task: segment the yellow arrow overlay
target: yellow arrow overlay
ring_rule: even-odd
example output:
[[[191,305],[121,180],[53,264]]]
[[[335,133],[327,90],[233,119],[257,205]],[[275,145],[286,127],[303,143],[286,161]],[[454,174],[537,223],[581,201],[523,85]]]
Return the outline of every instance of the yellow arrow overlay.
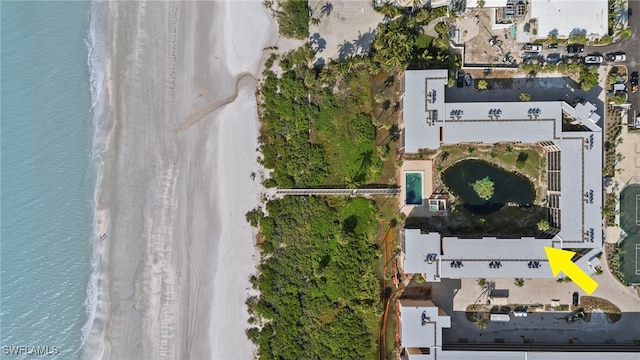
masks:
[[[574,252],[545,246],[544,248],[552,271],[554,277],[556,277],[561,271],[590,296],[598,286],[598,283],[585,273],[581,268],[571,261],[571,260],[576,253]]]

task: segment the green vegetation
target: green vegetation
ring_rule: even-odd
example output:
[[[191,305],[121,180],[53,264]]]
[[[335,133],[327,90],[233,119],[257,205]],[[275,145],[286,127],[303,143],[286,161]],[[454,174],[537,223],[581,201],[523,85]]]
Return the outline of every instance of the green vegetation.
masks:
[[[494,191],[494,183],[489,177],[485,177],[474,182],[472,186],[474,190],[481,199],[488,200],[493,197]]]
[[[548,221],[546,220],[542,220],[537,223],[537,229],[542,232],[548,231],[550,229],[550,225]]]
[[[605,152],[603,176],[608,177],[615,177],[616,166],[621,159],[622,161],[623,155],[617,152],[617,146],[623,141],[620,137],[623,128],[621,111],[608,106],[607,116],[608,120],[606,135],[604,144]]]
[[[377,33],[372,45],[372,62],[375,69],[382,68],[388,70],[402,70],[406,68],[428,68],[445,66],[452,70],[461,65],[461,58],[457,55],[450,58],[449,51],[450,44],[449,33],[452,19],[448,18],[436,24],[434,28],[439,35],[435,38],[421,34],[420,29],[436,19],[446,15],[446,7],[441,7],[430,10],[420,9],[413,13],[402,16],[387,24],[380,24],[377,29]]]
[[[484,306],[475,304],[477,305],[469,305],[466,310],[465,315],[468,321],[472,322],[478,329],[486,329],[488,323],[490,318],[490,311],[484,311]]]
[[[422,34],[416,37],[415,47],[418,49],[427,49],[430,45],[434,39],[434,37],[427,35]]]
[[[584,91],[588,91],[597,86],[598,84],[598,71],[597,67],[593,66],[582,66],[580,73],[580,77],[579,75],[581,89]]]
[[[486,278],[478,278],[477,281],[478,286],[483,287],[485,287],[487,285],[487,281]]]
[[[477,83],[477,88],[480,90],[486,90],[488,85],[487,81],[484,79],[480,79]]]
[[[533,76],[539,73],[548,73],[557,72],[571,76],[578,82],[579,82],[582,90],[587,91],[591,90],[594,87],[598,86],[598,74],[597,67],[585,65],[580,63],[576,60],[570,64],[571,58],[569,58],[567,63],[550,64],[546,65],[538,64],[531,64],[523,63],[519,64],[519,69],[523,72]],[[521,100],[522,101],[529,101],[527,100]]]
[[[623,284],[627,286],[631,284],[626,280],[622,270],[622,265],[624,261],[625,250],[622,248],[622,244],[605,243],[605,247],[606,259],[610,270],[613,275]]]
[[[515,278],[514,281],[514,285],[516,285],[518,287],[523,287],[525,283],[525,280],[522,278]]]
[[[612,96],[611,100],[612,100],[614,104],[619,105],[625,103],[627,99],[627,94],[623,92],[617,92]]]
[[[612,85],[616,83],[623,83],[627,81],[627,77],[626,73],[620,71],[624,71],[624,68],[619,67],[615,66],[610,71],[608,77],[608,85]]]
[[[581,32],[579,33],[575,33],[569,36],[568,43],[571,44],[586,44],[588,40],[585,34]]]
[[[310,19],[308,6],[306,1],[292,0],[279,0],[279,10],[275,13],[277,20],[280,34],[290,38],[305,39],[309,37],[309,23]]]
[[[264,359],[297,359],[309,354],[319,358],[361,359],[375,357],[377,328],[381,310],[379,298],[379,283],[374,273],[374,263],[380,254],[375,243],[376,219],[376,210],[372,201],[360,198],[336,200],[339,206],[332,205],[325,199],[314,197],[286,197],[267,203],[268,216],[261,216],[260,226],[264,241],[261,247],[262,261],[258,268],[260,273],[251,280],[261,296],[246,300],[254,322],[262,326],[248,330],[247,334],[259,347],[259,358]]]
[[[390,2],[385,2],[379,7],[375,7],[374,9],[384,15],[390,18],[394,18],[400,14],[401,10]]]
[[[531,95],[528,93],[522,92],[524,93],[520,93],[519,97],[520,101],[526,102],[531,101]]]
[[[404,71],[407,65],[454,68],[462,59],[449,55],[449,19],[435,28],[444,35],[437,38],[420,37],[420,27],[446,14],[446,7],[433,10],[420,9],[379,26],[369,56],[347,56],[345,61],[313,66],[315,55],[311,43],[278,58],[274,55],[268,60],[260,93],[260,115],[262,122],[260,137],[261,162],[271,173],[264,186],[288,188],[338,185],[354,188],[366,184],[396,184],[398,137],[397,115],[399,108],[397,71]],[[334,359],[371,359],[377,357],[377,342],[381,311],[381,265],[376,279],[376,262],[382,263],[375,235],[381,230],[378,220],[396,225],[398,213],[397,203],[384,196],[374,201],[357,198],[286,197],[266,203],[267,216],[258,207],[246,214],[247,221],[260,227],[261,262],[250,282],[261,293],[246,300],[251,316],[247,336],[258,345],[259,359],[296,359],[308,357]],[[277,15],[282,35],[303,39],[308,37],[308,11],[306,1],[281,0]],[[393,16],[400,15],[396,7],[383,5],[381,11],[387,11]],[[282,70],[277,74],[271,70],[274,65]]]
[[[307,66],[314,54],[309,46],[305,46],[285,56],[280,63],[284,71],[280,79],[268,69],[265,73],[265,78],[262,90],[263,95],[261,141],[264,167],[274,170],[266,186],[299,187],[350,183],[355,187],[376,180],[380,175],[382,162],[377,154],[375,121],[380,120],[371,118],[372,104],[370,93],[370,75],[366,71],[354,69],[344,75],[335,69],[316,70]]]

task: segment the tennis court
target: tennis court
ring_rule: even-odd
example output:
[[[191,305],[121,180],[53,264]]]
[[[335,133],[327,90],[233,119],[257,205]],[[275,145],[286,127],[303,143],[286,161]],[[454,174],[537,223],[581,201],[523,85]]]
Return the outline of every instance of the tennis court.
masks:
[[[640,284],[640,190],[640,185],[634,184],[624,188],[620,194],[620,220],[622,229],[629,235],[623,241],[621,245],[624,251],[622,258],[622,262],[621,269],[624,276],[627,281],[634,284]]]

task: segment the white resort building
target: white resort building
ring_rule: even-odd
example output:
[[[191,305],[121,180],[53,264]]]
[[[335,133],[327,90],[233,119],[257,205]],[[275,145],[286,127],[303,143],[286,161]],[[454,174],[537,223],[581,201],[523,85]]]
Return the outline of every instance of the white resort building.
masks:
[[[509,143],[536,144],[543,147],[546,158],[547,187],[544,206],[548,207],[548,221],[551,228],[545,238],[452,237],[434,233],[424,233],[417,229],[405,229],[402,238],[402,263],[405,274],[422,274],[427,282],[438,282],[442,279],[484,278],[554,278],[543,247],[585,249],[585,254],[575,263],[586,272],[592,274],[599,261],[603,240],[601,208],[602,204],[602,131],[598,124],[601,110],[589,103],[579,104],[574,107],[562,101],[530,102],[480,102],[450,103],[445,100],[445,89],[448,79],[448,70],[417,70],[405,72],[403,80],[402,112],[405,154],[418,153],[422,150],[432,150],[448,144]],[[402,334],[403,357],[414,360],[447,359],[590,359],[601,358],[603,353],[591,355],[585,353],[565,352],[526,353],[515,348],[511,351],[442,351],[441,329],[451,326],[450,319],[431,303],[400,300],[399,308]],[[582,131],[563,131],[563,118],[582,125]],[[628,359],[628,354],[606,354],[611,359]],[[431,189],[422,189],[423,198],[429,198]],[[420,207],[423,202],[414,202]]]

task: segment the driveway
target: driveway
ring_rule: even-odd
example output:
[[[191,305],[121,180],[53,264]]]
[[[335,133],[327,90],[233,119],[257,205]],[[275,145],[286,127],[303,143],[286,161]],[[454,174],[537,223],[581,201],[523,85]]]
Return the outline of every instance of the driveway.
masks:
[[[595,53],[605,54],[611,52],[616,52],[621,51],[626,53],[627,61],[621,64],[627,65],[630,73],[634,71],[640,71],[640,0],[628,0],[628,7],[632,15],[629,18],[629,26],[632,31],[632,37],[607,46],[586,46],[584,54]],[[640,92],[633,93],[629,92],[629,96],[628,101],[630,102],[633,109],[640,113]],[[630,90],[630,85],[627,86]]]

